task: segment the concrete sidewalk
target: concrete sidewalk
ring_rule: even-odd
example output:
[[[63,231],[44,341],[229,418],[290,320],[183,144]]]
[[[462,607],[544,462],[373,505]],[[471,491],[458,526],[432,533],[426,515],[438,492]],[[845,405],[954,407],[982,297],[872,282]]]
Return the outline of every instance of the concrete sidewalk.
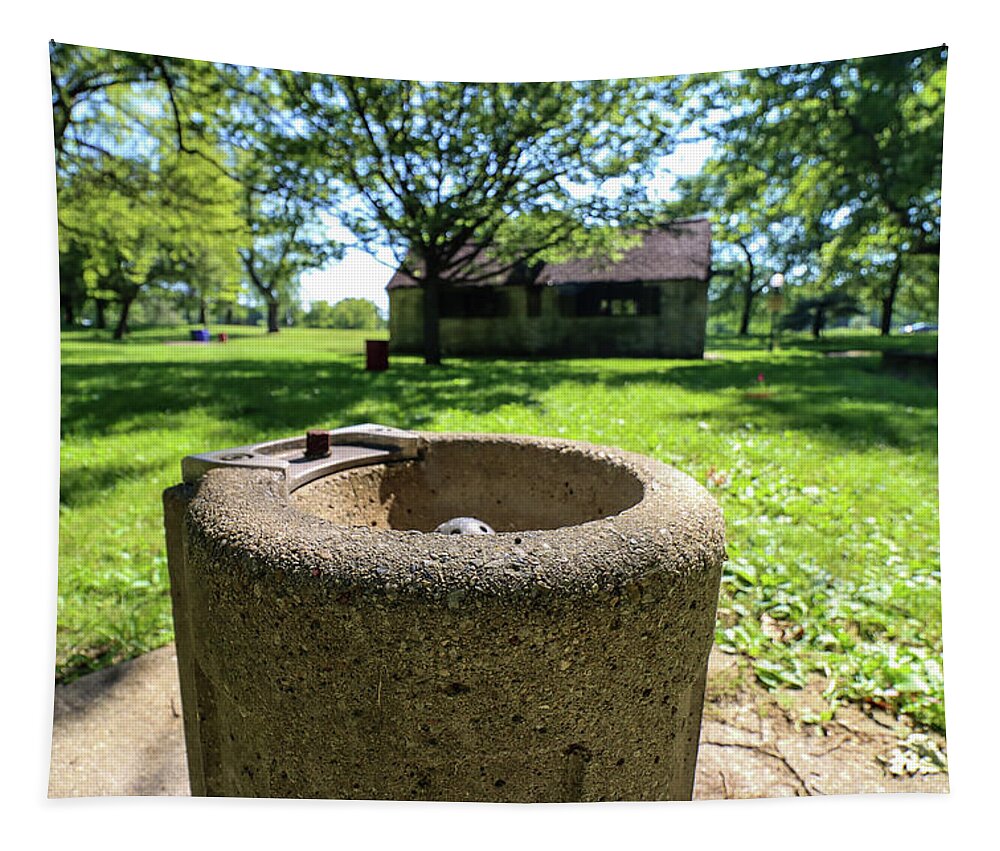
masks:
[[[86,676],[70,684],[56,687],[49,787],[49,797],[108,796],[163,796],[190,795],[185,754],[175,650],[172,644],[145,655]]]
[[[843,706],[824,730],[802,723],[772,695],[738,675],[739,659],[712,650],[694,799],[747,798],[897,792],[948,792],[948,774],[897,776],[887,773],[883,763],[909,728],[882,712],[865,714],[855,706]],[[170,644],[151,653],[56,688],[49,788],[49,797],[130,796],[189,796],[175,649]],[[823,707],[821,683],[794,693],[799,714]],[[933,738],[944,748],[943,736]]]

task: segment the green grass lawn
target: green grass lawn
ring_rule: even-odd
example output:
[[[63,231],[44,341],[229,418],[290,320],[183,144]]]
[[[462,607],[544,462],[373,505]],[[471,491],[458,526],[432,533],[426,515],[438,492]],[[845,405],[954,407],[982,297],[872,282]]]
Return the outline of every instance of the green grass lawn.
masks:
[[[62,337],[62,425],[57,675],[61,680],[162,645],[173,638],[159,493],[180,478],[180,459],[186,454],[363,421],[420,429],[542,434],[589,441],[645,453],[680,468],[711,489],[727,515],[728,554],[715,639],[723,649],[746,655],[758,679],[770,688],[798,687],[815,671],[826,677],[832,712],[840,700],[860,700],[888,706],[936,728],[944,729],[937,479],[937,394],[933,385],[881,373],[878,357],[829,358],[823,349],[881,349],[879,337],[831,337],[819,344],[784,334],[779,351],[768,354],[765,341],[717,338],[706,361],[624,360],[450,360],[440,369],[426,368],[416,357],[395,357],[386,374],[363,371],[363,333],[288,328],[277,335],[234,326],[227,344],[169,345],[188,336],[185,329],[141,331],[119,344],[96,332],[67,332]],[[889,346],[934,348],[935,337],[891,339]]]

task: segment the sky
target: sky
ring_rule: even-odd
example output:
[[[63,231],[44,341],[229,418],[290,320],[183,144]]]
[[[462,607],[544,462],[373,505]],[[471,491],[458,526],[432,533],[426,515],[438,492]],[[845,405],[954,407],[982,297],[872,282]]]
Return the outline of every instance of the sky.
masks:
[[[389,303],[385,287],[394,272],[394,258],[387,246],[381,252],[378,260],[362,249],[348,248],[342,260],[333,260],[321,269],[311,270],[303,274],[300,281],[300,299],[305,310],[313,301],[324,300],[332,304],[345,298],[363,298],[374,302],[383,315],[387,315]],[[697,134],[686,134],[673,152],[661,160],[657,173],[649,185],[652,197],[673,200],[671,189],[677,178],[694,175],[699,171],[711,153],[713,143],[711,139],[699,138]],[[327,223],[329,237],[347,242],[352,240],[339,224],[328,218]]]

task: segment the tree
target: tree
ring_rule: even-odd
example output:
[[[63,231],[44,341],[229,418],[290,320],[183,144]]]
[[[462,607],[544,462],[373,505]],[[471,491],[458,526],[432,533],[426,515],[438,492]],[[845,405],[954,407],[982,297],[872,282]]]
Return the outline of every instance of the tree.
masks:
[[[204,148],[204,140],[210,140],[221,155],[212,159],[239,188],[241,214],[245,238],[238,251],[245,278],[266,304],[268,332],[279,332],[281,309],[294,310],[297,306],[297,290],[302,272],[321,267],[343,255],[343,246],[330,238],[321,213],[332,197],[311,162],[301,163],[297,158],[299,137],[294,124],[276,96],[277,80],[271,70],[220,65],[212,67],[211,83],[191,86],[186,96],[176,93],[173,106],[180,122],[194,125]]]
[[[74,327],[86,300],[87,294],[83,273],[86,256],[86,249],[71,239],[59,253],[60,304],[63,324],[67,327]]]
[[[934,253],[904,253],[899,247],[906,237],[893,229],[885,227],[859,237],[837,234],[820,251],[821,281],[830,285],[844,287],[877,308],[880,315],[880,331],[884,336],[890,333],[894,312],[900,301],[925,314],[936,313],[938,293],[938,256]]]
[[[49,45],[54,137],[57,169],[61,171],[72,167],[72,161],[99,156],[110,156],[110,151],[94,139],[90,130],[95,121],[115,120],[115,90],[133,91],[136,85],[147,83],[158,76],[159,70],[155,58],[148,55],[63,44],[52,41]]]
[[[179,92],[198,83],[205,87],[210,65],[160,57],[54,44],[50,45],[57,166],[57,184],[61,250],[65,259],[61,293],[82,282],[85,294],[95,299],[99,327],[104,327],[104,305],[114,300],[121,306],[115,337],[120,339],[127,330],[129,309],[141,292],[150,285],[185,286],[198,292],[200,301],[222,294],[229,296],[240,277],[236,252],[241,234],[236,217],[238,199],[230,178],[212,156],[211,145],[189,128],[178,107]]]
[[[170,251],[175,275],[183,284],[183,303],[197,309],[197,323],[204,326],[208,324],[209,309],[214,305],[234,305],[243,291],[242,282],[242,271],[235,248],[243,234],[232,234],[229,246],[220,246],[217,242],[206,245],[203,240],[196,239],[188,244],[174,247]],[[237,223],[238,229],[242,223]]]
[[[804,330],[808,328],[815,339],[819,339],[827,323],[831,320],[859,315],[863,312],[857,299],[842,290],[835,289],[816,297],[799,298],[795,301],[791,310],[781,318],[781,327],[793,330]]]
[[[64,181],[59,200],[60,232],[63,253],[79,252],[78,271],[88,294],[100,303],[117,302],[120,308],[114,339],[121,339],[127,331],[129,310],[142,291],[151,285],[170,286],[193,281],[208,289],[208,280],[223,281],[236,275],[235,241],[238,237],[236,214],[230,182],[203,163],[182,155],[171,154],[157,161],[155,169],[146,163],[134,161],[113,163],[122,180],[107,183],[103,192],[97,193],[89,181]]]
[[[117,300],[125,309],[150,282],[144,279],[144,270],[158,269],[159,285],[182,288],[196,304],[202,322],[212,301],[232,304],[246,279],[267,303],[269,330],[278,331],[280,306],[293,304],[300,272],[323,265],[341,249],[328,238],[312,204],[326,196],[308,174],[298,173],[282,154],[289,131],[269,89],[269,72],[159,56],[51,44],[50,48],[61,236],[67,248],[72,240],[90,257],[90,290],[102,319],[105,301]],[[108,218],[127,209],[131,225],[118,234]],[[134,243],[139,233],[149,244],[141,249]],[[131,261],[141,253],[145,261],[138,267]],[[128,324],[120,320],[116,336]],[[147,256],[146,248],[163,256]]]
[[[736,74],[702,76],[692,79],[689,90],[698,96],[694,112],[718,140],[724,157],[753,164],[780,193],[783,213],[796,215],[805,227],[803,244],[817,252],[820,246],[836,243],[835,249],[826,248],[826,262],[846,258],[859,265],[867,252],[878,252],[866,273],[868,297],[876,299],[881,312],[881,332],[888,335],[896,300],[914,263],[927,275],[926,259],[939,253],[940,191],[946,48],[932,49],[858,59],[757,69]]]
[[[367,249],[387,238],[402,270],[417,279],[422,286],[425,363],[440,364],[439,305],[443,286],[486,281],[518,266],[535,263],[575,238],[578,250],[585,250],[583,236],[603,225],[626,225],[644,220],[646,193],[641,179],[651,173],[656,153],[665,152],[665,121],[660,103],[670,86],[662,81],[599,81],[568,83],[430,83],[286,73],[281,76],[293,121],[303,128],[299,160],[324,173],[345,198],[338,208],[341,221]]]
[[[309,309],[304,318],[304,323],[307,327],[320,328],[334,328],[333,321],[332,308],[329,302],[324,300],[317,300],[312,302]]]
[[[713,238],[716,299],[727,301],[736,298],[739,302],[738,335],[748,336],[755,298],[766,290],[771,277],[777,272],[788,273],[801,253],[801,224],[798,218],[783,208],[785,197],[781,187],[772,185],[763,171],[723,145],[698,175],[679,181],[674,188],[681,198],[669,207],[674,215],[706,215],[713,223]]]
[[[311,211],[294,196],[275,197],[245,189],[244,215],[249,229],[249,242],[238,251],[247,277],[254,288],[263,298],[266,304],[268,332],[278,333],[280,308],[296,300],[298,283],[302,272],[323,266],[330,258],[342,256],[343,247],[328,239]]]
[[[341,329],[376,330],[385,327],[385,322],[374,303],[364,298],[345,298],[332,305],[323,300],[313,301],[303,323],[309,327]]]

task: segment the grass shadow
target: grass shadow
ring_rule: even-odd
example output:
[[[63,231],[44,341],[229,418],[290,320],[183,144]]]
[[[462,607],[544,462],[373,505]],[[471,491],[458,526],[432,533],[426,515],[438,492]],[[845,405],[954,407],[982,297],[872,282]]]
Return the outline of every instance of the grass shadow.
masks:
[[[471,359],[453,360],[442,367],[427,367],[416,358],[395,358],[387,373],[365,372],[362,357],[339,354],[309,362],[232,359],[179,363],[137,358],[113,365],[68,363],[63,366],[62,422],[64,435],[85,436],[143,430],[198,409],[233,426],[230,433],[251,440],[368,418],[379,419],[400,427],[418,427],[434,412],[451,409],[482,415],[505,405],[539,406],[548,390],[562,383],[597,384],[627,393],[641,386],[668,393],[673,389],[721,397],[734,421],[753,419],[780,429],[820,429],[847,444],[906,446],[934,444],[937,393],[924,382],[897,377],[879,369],[879,357],[829,358],[805,352],[785,352],[779,357],[737,355],[732,359],[697,361],[618,360],[544,361]],[[748,398],[762,373],[771,398]],[[113,471],[98,471],[98,490],[101,476],[113,478]],[[78,483],[68,483],[71,495],[79,490]]]

